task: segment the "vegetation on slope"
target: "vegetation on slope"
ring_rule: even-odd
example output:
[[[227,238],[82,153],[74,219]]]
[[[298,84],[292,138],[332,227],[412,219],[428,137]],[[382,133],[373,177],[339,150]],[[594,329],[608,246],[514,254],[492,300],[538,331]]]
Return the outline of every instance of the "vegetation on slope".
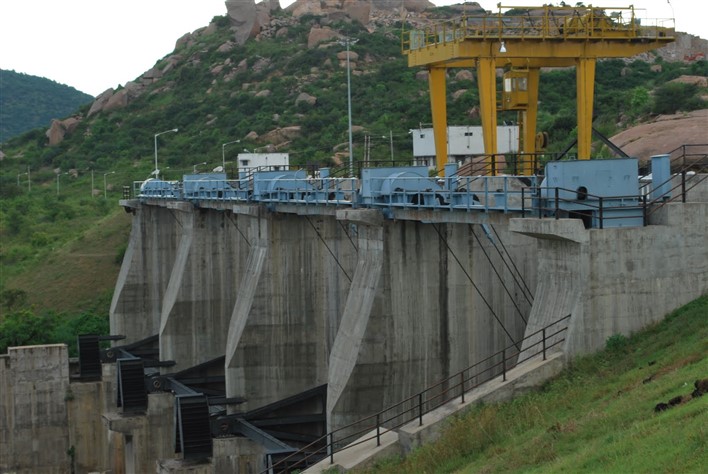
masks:
[[[2,91],[0,95],[0,143],[11,138],[38,127],[47,127],[52,119],[58,119],[66,117],[76,111],[80,106],[91,102],[93,98],[89,95],[73,88],[48,79],[16,72],[12,70],[0,70],[0,87]]]
[[[662,322],[628,338],[618,335],[609,338],[604,352],[576,360],[558,377],[544,385],[540,391],[520,397],[508,403],[478,406],[463,416],[452,420],[440,439],[415,451],[405,460],[388,460],[366,473],[418,473],[585,472],[682,472],[704,472],[708,457],[708,394],[657,413],[653,407],[680,395],[690,398],[696,379],[708,379],[708,294],[668,315]]]

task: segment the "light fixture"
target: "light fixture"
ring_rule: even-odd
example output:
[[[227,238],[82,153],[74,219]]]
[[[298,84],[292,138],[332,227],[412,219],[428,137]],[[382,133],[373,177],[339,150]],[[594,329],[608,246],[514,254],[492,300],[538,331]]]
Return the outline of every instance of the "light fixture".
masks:
[[[501,41],[501,43],[499,51],[501,53],[506,53],[507,51],[505,46],[505,42],[503,41]]]

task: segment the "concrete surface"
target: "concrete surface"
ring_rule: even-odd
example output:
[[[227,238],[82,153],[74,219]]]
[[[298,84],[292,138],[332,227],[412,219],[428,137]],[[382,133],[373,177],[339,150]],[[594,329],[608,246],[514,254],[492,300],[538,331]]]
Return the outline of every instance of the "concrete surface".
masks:
[[[0,357],[0,472],[23,473],[64,473],[71,471],[72,461],[68,452],[70,448],[69,423],[65,399],[69,394],[69,368],[67,347],[63,344],[38,346],[9,347],[7,355]]]
[[[666,314],[708,292],[708,203],[668,203],[651,216],[650,226],[636,228],[586,229],[578,226],[569,232],[570,220],[536,219],[512,219],[510,228],[514,231],[539,238],[538,277],[539,284],[526,331],[527,336],[567,314],[571,314],[564,350],[570,358],[603,348],[608,337],[617,334],[628,335],[662,319]],[[524,344],[524,349],[528,348],[532,341]]]

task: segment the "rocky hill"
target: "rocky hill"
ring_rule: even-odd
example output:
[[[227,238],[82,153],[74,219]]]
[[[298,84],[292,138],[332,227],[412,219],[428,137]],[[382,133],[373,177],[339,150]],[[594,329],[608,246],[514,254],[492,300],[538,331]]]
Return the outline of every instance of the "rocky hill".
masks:
[[[346,23],[356,23],[364,26],[368,32],[394,28],[404,21],[411,27],[423,27],[441,19],[440,9],[426,0],[298,0],[283,11],[278,0],[227,0],[226,15],[231,34],[216,50],[220,53],[228,53],[248,42],[279,41],[289,42],[293,32],[307,25],[307,49],[342,48],[339,44],[345,35],[332,25]],[[170,90],[171,86],[162,79],[185,62],[194,65],[199,64],[204,60],[198,55],[186,58],[183,51],[200,44],[219,29],[219,25],[213,23],[205,27],[186,34],[177,40],[174,52],[159,62],[155,66],[121,88],[106,90],[95,99],[85,116],[75,115],[63,120],[54,120],[46,134],[50,145],[57,145],[76,128],[80,121],[96,115],[124,108],[146,93],[157,94]],[[629,63],[638,59],[652,63],[656,61],[683,61],[687,63],[703,60],[708,54],[708,41],[678,32],[677,41],[657,51],[624,60]],[[231,58],[209,64],[214,84],[238,81],[248,70],[255,72],[274,69],[275,64],[266,56],[253,61],[246,57],[235,63]],[[274,147],[288,142],[301,124],[293,123],[267,131],[267,137],[250,130],[246,137]],[[485,15],[485,10],[476,1],[445,8],[445,15]],[[357,70],[358,61],[371,62],[373,57],[362,57],[352,51],[349,58],[355,74],[363,74],[365,70]],[[242,83],[241,87],[250,89],[258,98],[271,93],[268,89],[259,90],[255,83]],[[310,93],[304,92],[295,99],[296,103],[304,102],[313,105],[317,99]],[[346,52],[340,51],[337,56],[340,68],[346,64]],[[455,99],[465,91],[456,91]],[[655,68],[662,69],[658,63]]]
[[[629,128],[612,137],[611,141],[630,156],[646,160],[655,154],[669,153],[684,145],[706,145],[699,148],[691,148],[688,153],[708,153],[708,109],[689,112],[658,116],[645,123]]]

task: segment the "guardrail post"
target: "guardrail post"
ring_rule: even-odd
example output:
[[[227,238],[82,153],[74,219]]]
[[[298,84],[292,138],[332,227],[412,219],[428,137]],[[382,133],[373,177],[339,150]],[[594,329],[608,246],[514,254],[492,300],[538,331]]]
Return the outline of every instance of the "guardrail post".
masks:
[[[645,193],[642,197],[643,204],[642,209],[643,207],[643,226],[647,226],[648,224],[648,215],[647,200],[647,196]]]
[[[330,463],[334,465],[334,437],[333,432],[329,433],[329,443],[330,459]]]
[[[542,201],[541,196],[542,188],[540,187],[536,187],[536,194],[538,201],[538,219],[542,218],[542,204],[541,206]]]
[[[555,189],[555,219],[558,220],[559,218],[559,190],[557,186]]]
[[[422,391],[418,396],[419,416],[419,426],[423,426],[423,403],[422,401],[423,395]]]
[[[522,218],[525,217],[525,188],[522,187],[521,191],[522,209]]]
[[[686,173],[685,166],[682,172],[681,186],[682,190],[682,203],[686,203]]]
[[[600,229],[603,229],[604,224],[603,211],[603,197],[599,197],[599,219]]]
[[[380,413],[377,413],[376,418],[376,430],[377,446],[379,446],[381,445],[380,440]]]
[[[461,396],[461,403],[465,404],[465,399],[464,380],[464,371],[463,371],[461,373],[460,371],[460,376]]]
[[[545,362],[546,358],[546,329],[545,326],[542,330],[542,341],[543,359]]]
[[[503,358],[502,363],[503,377],[503,381],[506,381],[506,349],[503,349],[502,352],[502,356]]]

